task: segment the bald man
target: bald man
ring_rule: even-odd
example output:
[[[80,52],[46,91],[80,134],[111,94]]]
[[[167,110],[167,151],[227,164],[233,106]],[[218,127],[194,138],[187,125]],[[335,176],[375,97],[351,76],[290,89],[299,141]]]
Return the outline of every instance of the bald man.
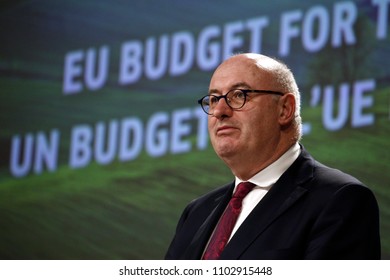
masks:
[[[379,213],[377,203],[372,191],[355,178],[338,170],[329,168],[314,160],[299,142],[301,137],[300,95],[294,76],[285,64],[266,56],[257,54],[240,54],[227,59],[215,71],[211,79],[208,94],[198,101],[208,118],[208,127],[211,143],[216,153],[231,170],[235,180],[193,201],[186,207],[178,223],[175,235],[166,254],[167,259],[380,259]]]

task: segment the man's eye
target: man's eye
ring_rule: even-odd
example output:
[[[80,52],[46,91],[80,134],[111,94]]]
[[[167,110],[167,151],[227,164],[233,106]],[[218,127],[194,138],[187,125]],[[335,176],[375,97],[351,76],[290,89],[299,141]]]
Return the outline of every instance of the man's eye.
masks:
[[[245,99],[246,95],[243,91],[239,90],[236,90],[233,95],[234,98],[239,99]]]
[[[209,104],[214,104],[218,103],[218,98],[214,96],[210,96],[209,99]]]

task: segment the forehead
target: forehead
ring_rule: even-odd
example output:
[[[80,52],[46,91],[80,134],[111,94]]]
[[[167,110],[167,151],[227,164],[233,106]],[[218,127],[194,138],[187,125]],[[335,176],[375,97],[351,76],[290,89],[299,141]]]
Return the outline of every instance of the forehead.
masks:
[[[228,90],[239,85],[246,85],[251,88],[258,88],[267,86],[267,80],[270,80],[270,75],[263,69],[259,67],[256,63],[256,61],[247,57],[242,57],[240,56],[231,58],[224,62],[217,68],[212,77],[210,83],[210,90],[221,91]]]

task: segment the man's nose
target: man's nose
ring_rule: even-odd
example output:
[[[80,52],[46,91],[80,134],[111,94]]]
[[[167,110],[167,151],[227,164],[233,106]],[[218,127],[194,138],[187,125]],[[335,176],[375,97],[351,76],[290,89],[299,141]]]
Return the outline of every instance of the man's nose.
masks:
[[[217,118],[229,117],[232,115],[233,111],[233,109],[227,104],[226,99],[223,99],[223,98],[219,100],[213,111],[213,116]]]

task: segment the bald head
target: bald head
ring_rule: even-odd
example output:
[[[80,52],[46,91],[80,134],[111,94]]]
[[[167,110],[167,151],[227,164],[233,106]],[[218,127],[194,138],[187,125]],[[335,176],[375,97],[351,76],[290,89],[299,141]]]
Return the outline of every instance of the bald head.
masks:
[[[216,73],[219,68],[231,67],[234,68],[238,64],[245,64],[248,68],[247,75],[256,75],[260,83],[266,86],[265,90],[269,90],[278,91],[284,93],[290,93],[294,95],[296,103],[295,116],[294,124],[296,128],[296,140],[298,141],[301,137],[301,132],[302,128],[300,112],[301,104],[301,100],[299,90],[293,74],[285,63],[264,55],[253,53],[244,53],[240,54],[234,55],[223,62],[216,70]]]

